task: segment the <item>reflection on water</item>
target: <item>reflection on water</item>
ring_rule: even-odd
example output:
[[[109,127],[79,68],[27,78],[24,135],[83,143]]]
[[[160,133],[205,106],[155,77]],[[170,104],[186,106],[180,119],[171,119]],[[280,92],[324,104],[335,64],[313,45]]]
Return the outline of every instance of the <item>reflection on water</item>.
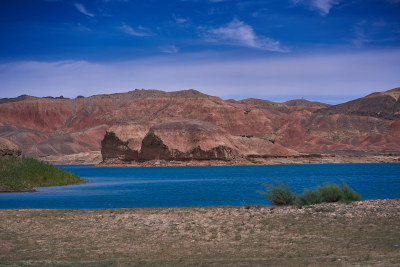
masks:
[[[244,203],[268,205],[265,199],[256,192],[266,189],[262,184],[273,183],[275,179],[291,185],[292,190],[300,193],[306,188],[314,188],[319,184],[326,182],[333,182],[340,183],[343,178],[351,187],[362,194],[363,199],[392,198],[400,198],[400,164],[327,164],[325,165],[297,165],[263,166],[211,167],[148,168],[101,168],[90,166],[57,166],[61,168],[74,173],[88,180],[86,184],[58,187],[40,188],[36,193],[8,193],[0,194],[0,208],[50,208],[73,209],[125,208],[138,207],[171,207],[214,206],[240,206]]]
[[[109,187],[122,185],[137,184],[161,183],[173,183],[196,182],[203,182],[208,181],[206,182],[219,181],[225,181],[228,179],[207,179],[209,180],[201,179],[184,179],[180,180],[139,180],[115,181],[99,182],[93,181],[89,181],[89,183],[87,183],[80,185],[76,185],[57,187],[38,188],[37,191],[45,192],[46,191],[65,191],[67,187],[71,189],[69,190],[78,190],[80,191],[85,189],[81,189],[85,187],[95,188],[107,186]]]

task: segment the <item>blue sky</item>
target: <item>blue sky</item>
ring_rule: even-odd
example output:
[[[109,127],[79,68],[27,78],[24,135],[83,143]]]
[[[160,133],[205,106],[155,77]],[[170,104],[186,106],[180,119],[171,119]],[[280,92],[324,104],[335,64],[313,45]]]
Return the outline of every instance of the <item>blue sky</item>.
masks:
[[[114,0],[71,1],[67,0],[1,0],[0,8],[0,97],[13,97],[23,94],[39,96],[59,96],[72,97],[105,93],[123,92],[139,88],[173,91],[191,88],[226,99],[254,97],[276,101],[303,98],[331,103],[339,103],[377,91],[400,87],[400,0],[273,0],[269,1],[253,0],[166,0],[162,1]]]

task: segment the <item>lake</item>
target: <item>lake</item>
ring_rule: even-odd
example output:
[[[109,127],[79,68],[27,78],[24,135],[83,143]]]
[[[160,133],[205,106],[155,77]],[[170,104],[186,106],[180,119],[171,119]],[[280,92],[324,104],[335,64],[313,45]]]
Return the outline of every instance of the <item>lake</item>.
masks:
[[[340,183],[343,178],[353,189],[361,194],[363,199],[373,199],[400,198],[400,164],[394,164],[334,164],[300,165],[248,166],[208,167],[133,168],[103,168],[91,166],[56,166],[60,168],[76,174],[90,182],[85,184],[68,186],[40,188],[35,193],[6,193],[0,194],[0,208],[39,208],[62,209],[93,209],[116,208],[180,207],[237,206],[241,206],[245,204],[254,204],[269,205],[265,198],[256,192],[266,190],[263,184],[274,183],[275,179],[290,185],[293,191],[301,193],[304,188],[314,189],[319,184],[330,182]]]

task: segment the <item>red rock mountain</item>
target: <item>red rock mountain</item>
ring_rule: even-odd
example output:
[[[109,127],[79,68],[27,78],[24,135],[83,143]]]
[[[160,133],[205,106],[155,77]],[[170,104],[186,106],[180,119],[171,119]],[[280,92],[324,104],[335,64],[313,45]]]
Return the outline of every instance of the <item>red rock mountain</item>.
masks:
[[[335,106],[303,100],[296,100],[280,103],[257,99],[233,100],[223,100],[217,97],[206,95],[194,90],[167,92],[155,90],[137,90],[126,93],[85,97],[75,99],[55,98],[40,98],[28,96],[0,100],[0,136],[17,144],[27,156],[41,157],[51,155],[62,155],[101,150],[105,161],[143,161],[153,159],[172,159],[176,160],[205,159],[231,160],[237,157],[249,156],[296,155],[300,153],[328,153],[332,154],[385,153],[400,152],[400,87],[385,92],[375,93],[362,98]]]

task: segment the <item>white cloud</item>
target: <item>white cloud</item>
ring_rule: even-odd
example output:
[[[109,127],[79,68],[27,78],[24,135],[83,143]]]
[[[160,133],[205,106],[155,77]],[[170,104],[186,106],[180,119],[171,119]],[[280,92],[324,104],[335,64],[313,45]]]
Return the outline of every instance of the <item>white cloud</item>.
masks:
[[[189,19],[175,16],[174,14],[173,17],[175,21],[175,23],[176,23],[181,25],[186,23],[190,20]]]
[[[337,0],[314,0],[312,2],[316,9],[317,9],[323,14],[328,14],[333,6],[338,4],[340,2]]]
[[[169,45],[161,47],[161,52],[166,53],[172,54],[177,53],[179,52],[179,48],[178,48],[174,45]]]
[[[329,14],[332,7],[339,4],[340,0],[291,0],[292,3],[297,4],[302,4],[308,6],[310,9],[318,11],[321,15],[325,15]]]
[[[372,42],[372,40],[368,39],[364,31],[360,26],[357,26],[354,28],[355,32],[355,38],[351,40],[354,45],[355,46],[359,48],[365,47],[363,46],[366,44]]]
[[[79,3],[75,3],[74,5],[78,11],[85,15],[92,17],[94,17],[94,14],[87,11],[84,5]]]
[[[254,97],[272,100],[279,99],[283,101],[304,96],[311,100],[320,100],[333,102],[339,98],[343,100],[349,100],[366,95],[374,91],[381,91],[400,86],[400,50],[390,50],[376,51],[372,50],[358,53],[330,54],[293,56],[286,54],[272,57],[264,57],[231,60],[224,58],[217,54],[170,54],[166,56],[131,61],[119,62],[94,63],[83,61],[33,62],[20,62],[0,64],[0,87],[1,97],[13,97],[23,94],[42,96],[50,95],[55,96],[62,95],[66,97],[86,96],[94,94],[122,92],[138,88],[157,89],[170,91],[193,88],[208,94],[219,96],[225,98],[243,98]]]
[[[132,28],[132,27],[125,24],[121,25],[123,26],[117,27],[125,33],[132,36],[143,37],[150,36],[154,35],[149,29],[141,26],[136,27],[136,29]]]
[[[210,29],[205,30],[205,36],[208,41],[221,42],[231,45],[237,45],[255,48],[270,51],[285,52],[289,51],[281,45],[279,41],[272,39],[267,37],[257,36],[251,26],[235,18],[232,22],[218,28]]]
[[[369,44],[378,43],[382,44],[384,43],[394,41],[390,35],[386,38],[382,38],[380,35],[383,29],[390,31],[394,29],[391,24],[387,24],[385,20],[369,21],[363,20],[354,25],[354,38],[350,40],[356,48],[361,48]]]

